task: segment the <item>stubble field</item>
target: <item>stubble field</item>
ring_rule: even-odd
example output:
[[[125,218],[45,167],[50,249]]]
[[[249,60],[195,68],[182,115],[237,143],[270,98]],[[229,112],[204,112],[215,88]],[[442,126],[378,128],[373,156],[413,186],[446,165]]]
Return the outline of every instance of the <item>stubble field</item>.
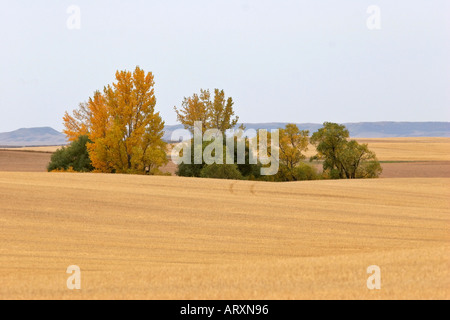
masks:
[[[13,172],[0,172],[0,299],[104,299],[331,299],[450,299],[449,267],[450,263],[450,179],[445,177],[427,178],[399,178],[349,181],[312,181],[289,183],[273,183],[182,178],[114,175]],[[82,289],[73,291],[66,288],[68,265],[78,265],[81,269]],[[370,291],[366,285],[369,265],[378,265],[381,269],[381,290]]]

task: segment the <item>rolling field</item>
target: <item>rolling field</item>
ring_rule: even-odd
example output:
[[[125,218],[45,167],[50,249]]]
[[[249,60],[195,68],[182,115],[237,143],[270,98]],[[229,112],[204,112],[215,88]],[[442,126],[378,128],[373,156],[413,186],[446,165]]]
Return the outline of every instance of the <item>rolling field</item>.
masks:
[[[360,143],[366,143],[369,145],[369,149],[375,152],[379,160],[384,161],[450,161],[450,138],[363,138],[357,138],[356,140]]]
[[[406,138],[354,138],[359,143],[367,143],[370,150],[374,151],[380,161],[450,161],[450,138],[427,138],[423,137],[419,138],[412,138],[408,137]],[[307,157],[314,156],[316,152],[314,145],[309,145],[308,150],[306,153]]]
[[[450,205],[450,178],[417,178],[276,183],[195,179],[188,178],[82,174],[23,173],[0,172],[0,242],[0,299],[60,299],[129,299],[133,298],[158,299],[389,299],[397,298],[414,299],[450,298]],[[77,265],[81,267],[82,290],[72,291],[66,287],[68,265]],[[366,286],[367,277],[366,268],[377,264],[381,269],[381,290],[369,291]]]
[[[56,151],[61,148],[63,148],[60,146],[45,146],[41,147],[30,147],[10,148],[0,148],[0,151],[4,150],[7,151],[28,151],[37,152],[52,153]]]
[[[47,167],[50,161],[51,157],[51,153],[45,152],[35,152],[14,150],[4,150],[0,149],[0,172],[43,172],[47,171]]]

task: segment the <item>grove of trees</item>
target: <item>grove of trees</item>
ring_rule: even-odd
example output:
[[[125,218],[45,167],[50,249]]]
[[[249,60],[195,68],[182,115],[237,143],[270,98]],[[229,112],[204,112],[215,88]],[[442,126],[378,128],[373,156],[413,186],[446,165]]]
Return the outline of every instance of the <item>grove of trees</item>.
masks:
[[[163,140],[164,122],[159,113],[155,110],[156,102],[153,74],[136,67],[135,71],[116,71],[115,82],[94,93],[89,99],[70,114],[66,112],[63,119],[65,133],[72,145],[59,150],[54,154],[48,167],[48,171],[89,171],[109,173],[161,174],[160,168],[168,162],[166,153],[167,145]],[[260,169],[265,166],[258,162],[250,164],[250,138],[245,138],[245,164],[217,164],[195,163],[192,153],[191,164],[183,163],[179,164],[176,174],[182,176],[230,179],[244,179],[274,181],[296,181],[300,180],[376,178],[381,174],[382,168],[374,153],[368,149],[368,146],[349,139],[349,131],[342,125],[325,121],[322,128],[310,135],[309,131],[300,129],[294,124],[289,124],[279,130],[279,172],[272,176],[261,176]],[[199,93],[183,99],[180,108],[174,107],[179,122],[193,134],[196,121],[202,122],[201,134],[213,128],[224,136],[228,130],[236,127],[239,119],[233,108],[234,103],[232,97],[226,97],[223,90],[214,89],[213,96],[210,91],[201,89]],[[307,162],[306,152],[312,143],[318,153],[308,160],[322,162],[323,170],[320,175],[316,167]],[[234,135],[223,140],[224,158],[226,154],[237,160],[237,143],[233,143],[234,149],[227,147],[227,139],[238,139]],[[208,149],[212,141],[204,141],[201,147]],[[190,148],[194,148],[193,139]]]

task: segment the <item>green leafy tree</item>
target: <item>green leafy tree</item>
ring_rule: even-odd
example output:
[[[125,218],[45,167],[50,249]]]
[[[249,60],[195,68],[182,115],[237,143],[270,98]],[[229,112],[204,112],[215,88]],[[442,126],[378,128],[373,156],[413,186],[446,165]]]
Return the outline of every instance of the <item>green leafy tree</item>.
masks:
[[[195,163],[194,142],[193,138],[191,141],[190,152],[191,150],[190,157],[190,162],[192,163],[183,163],[179,164],[176,173],[176,175],[186,177],[200,177],[201,175],[201,171],[206,165],[204,161],[201,162],[203,163],[197,164]],[[212,142],[206,142],[204,141],[202,145],[202,154],[207,145]]]
[[[359,144],[353,140],[347,143],[343,151],[340,155],[342,166],[346,179],[367,178],[376,178],[381,174],[382,170],[381,166],[379,162],[376,157],[375,153],[369,150],[367,144]]]
[[[237,137],[231,137],[227,139],[234,139],[234,147],[233,151],[226,149],[230,154],[237,166],[237,168],[244,179],[254,180],[260,178],[261,174],[261,169],[262,165],[258,160],[256,164],[250,162],[250,147],[248,138],[245,138],[244,145],[245,143],[244,152],[244,163],[237,163],[238,157],[238,141]]]
[[[228,139],[234,139],[234,149],[228,149],[226,145],[226,141],[225,139],[223,148],[224,156],[223,164],[219,164],[207,165],[203,160],[201,164],[195,164],[194,142],[192,139],[190,148],[191,152],[190,157],[192,163],[183,163],[179,164],[176,173],[178,176],[193,177],[213,177],[218,178],[229,172],[232,179],[245,179],[254,180],[259,178],[260,176],[261,163],[254,164],[250,164],[250,152],[248,139],[245,140],[245,157],[244,155],[245,163],[237,164],[238,154],[238,146],[236,137],[229,137]],[[234,160],[234,164],[226,164],[226,158],[227,152]],[[202,145],[202,154],[207,146],[213,142],[209,141],[204,141]],[[233,173],[234,169],[238,169],[239,175]],[[212,171],[217,170],[219,176],[216,176]],[[220,169],[220,166],[228,166],[227,169]],[[202,174],[202,170],[208,166],[208,169]]]
[[[69,170],[70,167],[73,171],[83,172],[89,172],[95,169],[92,165],[87,148],[87,145],[90,141],[86,135],[81,135],[78,139],[74,141],[68,146],[57,150],[51,157],[51,161],[47,167],[48,171],[61,170]]]
[[[335,123],[325,122],[319,130],[313,134],[310,140],[311,143],[316,146],[317,154],[313,159],[321,159],[324,161],[323,166],[324,171],[329,170],[335,178],[345,178],[344,171],[340,159],[340,155],[344,149],[347,143],[347,138],[349,138],[349,132],[344,125],[340,125]]]
[[[324,172],[328,172],[330,178],[335,179],[375,178],[381,174],[382,170],[381,166],[374,152],[370,151],[367,144],[360,144],[354,140],[348,141],[349,133],[345,126],[334,123],[325,122],[322,128],[313,134],[310,140],[316,147],[318,154],[310,159],[319,159],[323,160],[323,168]]]

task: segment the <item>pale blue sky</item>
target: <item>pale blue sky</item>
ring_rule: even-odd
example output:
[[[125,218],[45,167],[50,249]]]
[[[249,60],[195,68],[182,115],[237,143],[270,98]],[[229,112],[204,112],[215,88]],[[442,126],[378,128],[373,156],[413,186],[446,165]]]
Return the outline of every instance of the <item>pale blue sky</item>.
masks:
[[[450,0],[395,0],[289,1],[243,0],[137,1],[98,0],[92,1],[66,0],[0,0],[0,133],[24,127],[49,126],[61,131],[63,111],[73,109],[97,90],[114,81],[114,74],[117,69],[133,70],[136,65],[154,73],[156,84],[157,108],[168,125],[177,123],[173,106],[179,106],[184,96],[188,96],[202,88],[220,88],[234,98],[236,111],[242,122],[294,122],[425,121],[450,121]],[[381,10],[381,30],[369,30],[366,25],[368,5],[378,5]],[[81,8],[81,30],[70,30],[66,27],[67,9],[72,4]]]

